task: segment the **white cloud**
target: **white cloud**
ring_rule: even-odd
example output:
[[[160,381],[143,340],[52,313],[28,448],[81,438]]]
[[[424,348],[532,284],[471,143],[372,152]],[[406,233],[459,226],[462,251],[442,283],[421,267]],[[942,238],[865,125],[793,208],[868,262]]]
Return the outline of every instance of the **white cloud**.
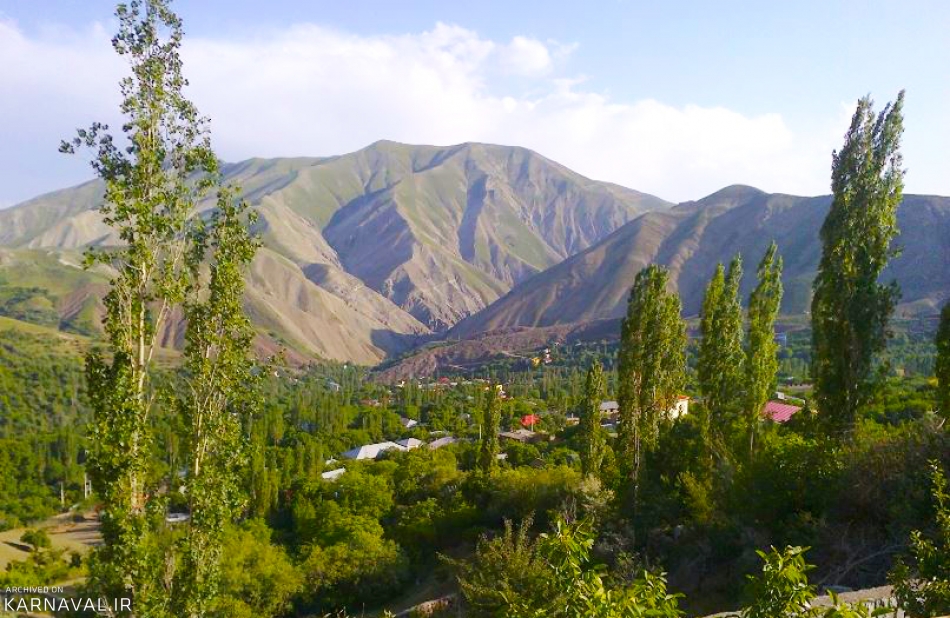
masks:
[[[655,100],[619,101],[585,88],[585,81],[558,72],[560,62],[575,46],[517,36],[507,43],[488,40],[462,27],[440,24],[427,32],[394,36],[361,36],[306,24],[246,40],[186,39],[183,55],[192,97],[205,115],[211,116],[214,139],[220,155],[230,161],[255,156],[329,155],[352,151],[379,139],[435,144],[481,141],[526,146],[593,178],[612,181],[673,200],[695,199],[731,183],[753,184],[767,190],[809,194],[826,191],[830,151],[843,133],[839,118],[805,132],[793,130],[779,114],[744,115],[733,110],[694,106],[674,107]],[[58,139],[94,119],[116,120],[117,82],[126,69],[112,51],[104,28],[99,25],[84,31],[27,36],[13,24],[0,22],[0,90],[8,94],[0,99],[0,134],[15,136],[0,147],[0,163],[25,157],[32,169],[51,170],[48,190],[75,180],[62,163],[50,164]]]

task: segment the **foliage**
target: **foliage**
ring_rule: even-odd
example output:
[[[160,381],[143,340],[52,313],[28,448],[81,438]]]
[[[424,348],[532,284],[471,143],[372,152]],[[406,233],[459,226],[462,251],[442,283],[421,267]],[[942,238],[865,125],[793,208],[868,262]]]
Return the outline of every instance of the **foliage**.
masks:
[[[218,593],[223,530],[243,506],[241,475],[246,459],[246,440],[243,428],[256,410],[259,375],[251,359],[253,330],[243,308],[244,270],[255,254],[258,242],[251,237],[243,218],[245,206],[234,201],[230,190],[221,189],[218,196],[217,211],[211,216],[210,231],[202,230],[194,236],[194,243],[188,259],[191,286],[184,307],[187,324],[183,373],[188,387],[178,401],[188,468],[183,487],[191,515],[181,547],[180,562],[176,575],[173,611],[179,616],[205,616]],[[210,262],[207,290],[203,289],[201,268]]]
[[[750,296],[748,312],[749,328],[745,359],[746,376],[745,381],[745,421],[748,438],[750,458],[754,449],[756,432],[761,422],[761,410],[776,387],[778,364],[777,354],[778,346],[775,340],[775,323],[780,309],[783,292],[781,277],[783,265],[782,258],[778,255],[777,246],[773,240],[757,269],[758,284]]]
[[[484,474],[490,474],[497,465],[497,456],[499,452],[500,410],[500,402],[498,389],[499,385],[490,384],[486,401],[484,405],[481,428],[482,432],[478,458],[478,468]]]
[[[271,532],[262,520],[249,520],[239,527],[229,526],[223,534],[221,593],[209,615],[224,618],[268,618],[284,615],[290,608],[293,595],[297,593],[301,585],[300,576],[283,548],[271,544]]]
[[[712,442],[722,442],[722,433],[726,426],[735,419],[742,405],[741,399],[744,387],[743,325],[741,304],[739,298],[739,286],[742,276],[742,264],[740,255],[736,255],[731,262],[727,274],[719,264],[707,290],[703,302],[700,326],[702,336],[697,361],[697,372],[706,415],[704,426],[707,441],[712,449]]]
[[[935,366],[935,373],[938,384],[937,403],[938,409],[943,418],[950,422],[950,301],[948,301],[941,311],[940,322],[935,341],[937,349],[937,356]]]
[[[932,540],[927,538],[919,531],[914,531],[911,536],[912,569],[899,561],[891,577],[898,602],[911,618],[925,618],[950,613],[950,494],[946,477],[943,470],[934,462],[932,468],[933,497],[936,509],[936,537]]]
[[[548,616],[566,618],[603,618],[676,617],[684,615],[678,608],[678,596],[667,593],[665,576],[645,572],[628,586],[613,586],[608,582],[603,565],[591,565],[591,553],[595,536],[584,523],[569,525],[562,520],[557,520],[553,534],[542,534],[537,553],[543,558],[548,573],[547,586],[556,592],[551,594],[524,596],[508,600],[507,616],[514,618],[540,618]]]
[[[529,514],[516,529],[510,520],[505,520],[503,533],[494,537],[483,537],[479,542],[471,559],[466,561],[454,560],[444,557],[444,561],[456,568],[460,591],[473,618],[508,617],[508,607],[513,606],[540,604],[545,599],[559,596],[560,592],[552,581],[546,564],[538,554],[537,541],[531,536],[532,518]]]
[[[45,529],[29,529],[20,536],[20,541],[31,546],[34,553],[38,553],[41,549],[47,549],[51,547],[51,541],[49,536]]]
[[[889,320],[900,293],[895,282],[885,286],[877,281],[889,259],[895,255],[890,243],[898,232],[896,210],[902,198],[903,180],[902,159],[899,149],[903,125],[904,92],[900,92],[894,104],[889,104],[876,116],[870,97],[860,98],[841,151],[833,154],[832,177],[833,203],[821,229],[822,255],[815,281],[811,311],[813,334],[813,372],[818,408],[829,429],[839,434],[853,429],[859,412],[871,398],[875,359],[885,348],[889,333]]]
[[[604,398],[606,385],[602,365],[598,362],[594,362],[588,371],[586,380],[584,404],[581,409],[579,426],[581,437],[580,454],[583,474],[598,477],[603,458],[606,442],[601,423],[600,405]]]
[[[684,385],[686,365],[685,351],[686,339],[685,325],[680,316],[681,306],[678,296],[667,291],[668,272],[658,266],[650,265],[638,273],[630,294],[626,316],[622,323],[620,348],[618,352],[618,401],[620,408],[618,455],[622,462],[622,468],[632,483],[635,505],[643,450],[651,450],[657,441],[660,426],[668,421],[667,414]]]

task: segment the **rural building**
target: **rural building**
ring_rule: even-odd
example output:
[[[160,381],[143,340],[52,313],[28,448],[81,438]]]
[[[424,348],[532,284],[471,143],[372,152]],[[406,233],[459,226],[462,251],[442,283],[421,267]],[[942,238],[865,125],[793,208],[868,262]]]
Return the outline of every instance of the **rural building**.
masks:
[[[347,471],[345,468],[341,468],[321,473],[321,478],[325,480],[334,480],[338,478]]]
[[[769,401],[763,407],[761,414],[764,418],[781,424],[786,422],[803,408],[800,407],[776,401]]]
[[[521,428],[514,431],[500,432],[499,436],[506,439],[523,443],[534,442],[537,438],[537,434],[533,431]]]
[[[421,440],[414,438],[408,438],[404,439],[398,440],[397,439],[396,444],[400,446],[405,450],[412,450],[418,448],[424,444]]]
[[[457,438],[450,436],[445,436],[437,439],[429,443],[427,447],[431,450],[434,450],[457,443],[459,441]]]
[[[387,441],[380,443],[364,445],[345,452],[342,456],[347,459],[358,460],[377,459],[383,453],[390,450],[407,451],[407,448],[394,442]]]

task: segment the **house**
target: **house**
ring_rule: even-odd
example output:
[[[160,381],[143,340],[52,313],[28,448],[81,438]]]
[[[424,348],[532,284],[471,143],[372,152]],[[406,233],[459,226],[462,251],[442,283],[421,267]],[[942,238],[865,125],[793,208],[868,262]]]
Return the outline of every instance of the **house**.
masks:
[[[402,447],[406,450],[412,450],[418,448],[424,444],[421,440],[414,438],[408,438],[404,439],[396,440],[396,444]]]
[[[675,403],[668,411],[669,418],[673,419],[677,419],[688,414],[688,409],[690,398],[685,395],[679,395]]]
[[[521,428],[514,431],[504,432],[500,432],[498,435],[502,438],[523,443],[534,442],[538,435],[533,431]]]
[[[688,410],[690,398],[685,395],[679,395],[671,408],[667,412],[670,419],[677,419],[688,414]],[[601,402],[599,409],[602,415],[612,417],[619,414],[619,402],[612,400]]]
[[[342,456],[347,459],[356,460],[378,459],[381,454],[387,451],[392,450],[404,451],[409,449],[401,445],[394,442],[387,441],[380,443],[364,445],[345,452]]]
[[[322,479],[331,481],[336,479],[346,472],[346,467],[341,468],[321,473],[321,477]]]
[[[437,439],[429,443],[427,447],[431,450],[434,450],[457,443],[459,441],[457,438],[450,436],[445,436]]]
[[[410,429],[418,425],[420,423],[416,420],[404,417],[400,417],[400,423],[405,429]]]
[[[776,401],[769,401],[763,407],[761,414],[764,418],[781,424],[786,422],[803,408],[800,407]]]

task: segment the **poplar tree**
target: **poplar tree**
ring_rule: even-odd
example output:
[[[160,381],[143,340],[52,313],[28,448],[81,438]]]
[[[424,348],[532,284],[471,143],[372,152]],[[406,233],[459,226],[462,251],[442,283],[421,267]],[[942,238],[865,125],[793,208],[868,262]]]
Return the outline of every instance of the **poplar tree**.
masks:
[[[191,282],[184,308],[186,322],[185,373],[188,388],[179,397],[178,404],[189,455],[189,464],[184,486],[191,516],[181,548],[180,563],[177,567],[173,605],[175,615],[198,618],[209,613],[219,592],[220,563],[226,525],[232,521],[244,503],[241,474],[246,464],[247,451],[242,433],[244,422],[258,407],[257,390],[260,373],[250,359],[254,331],[243,309],[244,272],[257,250],[258,242],[248,231],[254,218],[245,216],[246,204],[235,200],[232,189],[221,189],[218,194],[217,207],[207,231],[199,226],[194,235],[192,250],[187,260]],[[206,284],[203,272],[206,265],[209,271]]]
[[[620,347],[618,353],[619,454],[632,485],[635,505],[637,498],[640,470],[644,454],[656,446],[661,423],[666,419],[684,385],[686,365],[686,328],[681,316],[681,304],[678,295],[667,291],[668,271],[656,265],[650,265],[638,273],[629,297],[627,313],[622,323]]]
[[[745,363],[746,373],[746,395],[745,414],[746,430],[748,434],[750,458],[754,452],[755,436],[760,420],[761,411],[777,384],[778,357],[778,346],[774,339],[775,322],[780,310],[783,288],[781,279],[783,266],[782,259],[778,252],[777,245],[773,240],[757,269],[757,286],[750,295],[748,311],[749,324]]]
[[[728,272],[719,264],[707,288],[701,312],[700,326],[702,338],[700,342],[697,369],[704,410],[702,429],[707,447],[712,450],[714,443],[722,442],[724,428],[735,419],[743,404],[744,376],[743,321],[739,290],[742,274],[741,256],[736,255],[731,262]]]
[[[603,429],[600,423],[600,405],[603,399],[605,391],[605,376],[600,362],[594,360],[587,373],[585,388],[585,396],[581,411],[580,430],[582,446],[580,452],[583,475],[599,477],[606,442]]]
[[[935,372],[938,384],[938,393],[937,402],[941,416],[945,419],[950,420],[950,301],[948,301],[943,308],[935,341],[937,349],[937,354],[935,366]]]
[[[105,184],[102,218],[117,234],[118,246],[88,251],[86,265],[105,264],[113,273],[104,302],[106,350],[93,349],[86,358],[86,379],[93,412],[87,469],[103,509],[100,513],[102,544],[91,556],[89,586],[102,599],[131,598],[132,612],[114,614],[129,616],[197,616],[206,613],[216,592],[220,527],[235,505],[234,471],[241,458],[240,422],[253,386],[248,355],[251,334],[240,301],[243,289],[240,271],[252,256],[257,244],[248,237],[243,205],[234,203],[232,191],[219,191],[216,214],[207,222],[195,215],[199,203],[221,184],[218,163],[210,145],[207,122],[183,95],[185,85],[179,53],[183,25],[166,0],[136,0],[116,7],[119,30],[112,43],[116,52],[128,60],[132,74],[120,81],[121,111],[126,117],[121,146],[103,123],[95,123],[59,148],[67,154],[84,147],[93,150],[92,167]],[[165,505],[153,459],[153,422],[157,401],[176,401],[187,430],[189,474],[185,481],[192,514],[180,554],[165,545],[160,532],[165,522]],[[182,396],[164,396],[153,382],[154,357],[165,327],[183,311],[186,320],[185,385]],[[211,265],[206,286],[201,280],[204,263]]]
[[[499,452],[500,410],[500,405],[498,389],[500,385],[490,384],[486,400],[483,408],[482,433],[478,457],[478,467],[481,472],[488,475],[497,467],[497,456]]]
[[[818,411],[830,431],[839,435],[852,430],[859,411],[869,400],[876,358],[884,349],[890,335],[889,321],[900,294],[897,283],[881,284],[878,279],[891,257],[897,254],[890,243],[898,233],[897,210],[902,198],[904,172],[899,148],[902,133],[904,92],[900,91],[896,101],[875,115],[872,101],[868,96],[859,100],[841,150],[833,153],[832,176],[833,201],[820,232],[822,255],[813,288],[812,313],[813,342],[812,367]]]

